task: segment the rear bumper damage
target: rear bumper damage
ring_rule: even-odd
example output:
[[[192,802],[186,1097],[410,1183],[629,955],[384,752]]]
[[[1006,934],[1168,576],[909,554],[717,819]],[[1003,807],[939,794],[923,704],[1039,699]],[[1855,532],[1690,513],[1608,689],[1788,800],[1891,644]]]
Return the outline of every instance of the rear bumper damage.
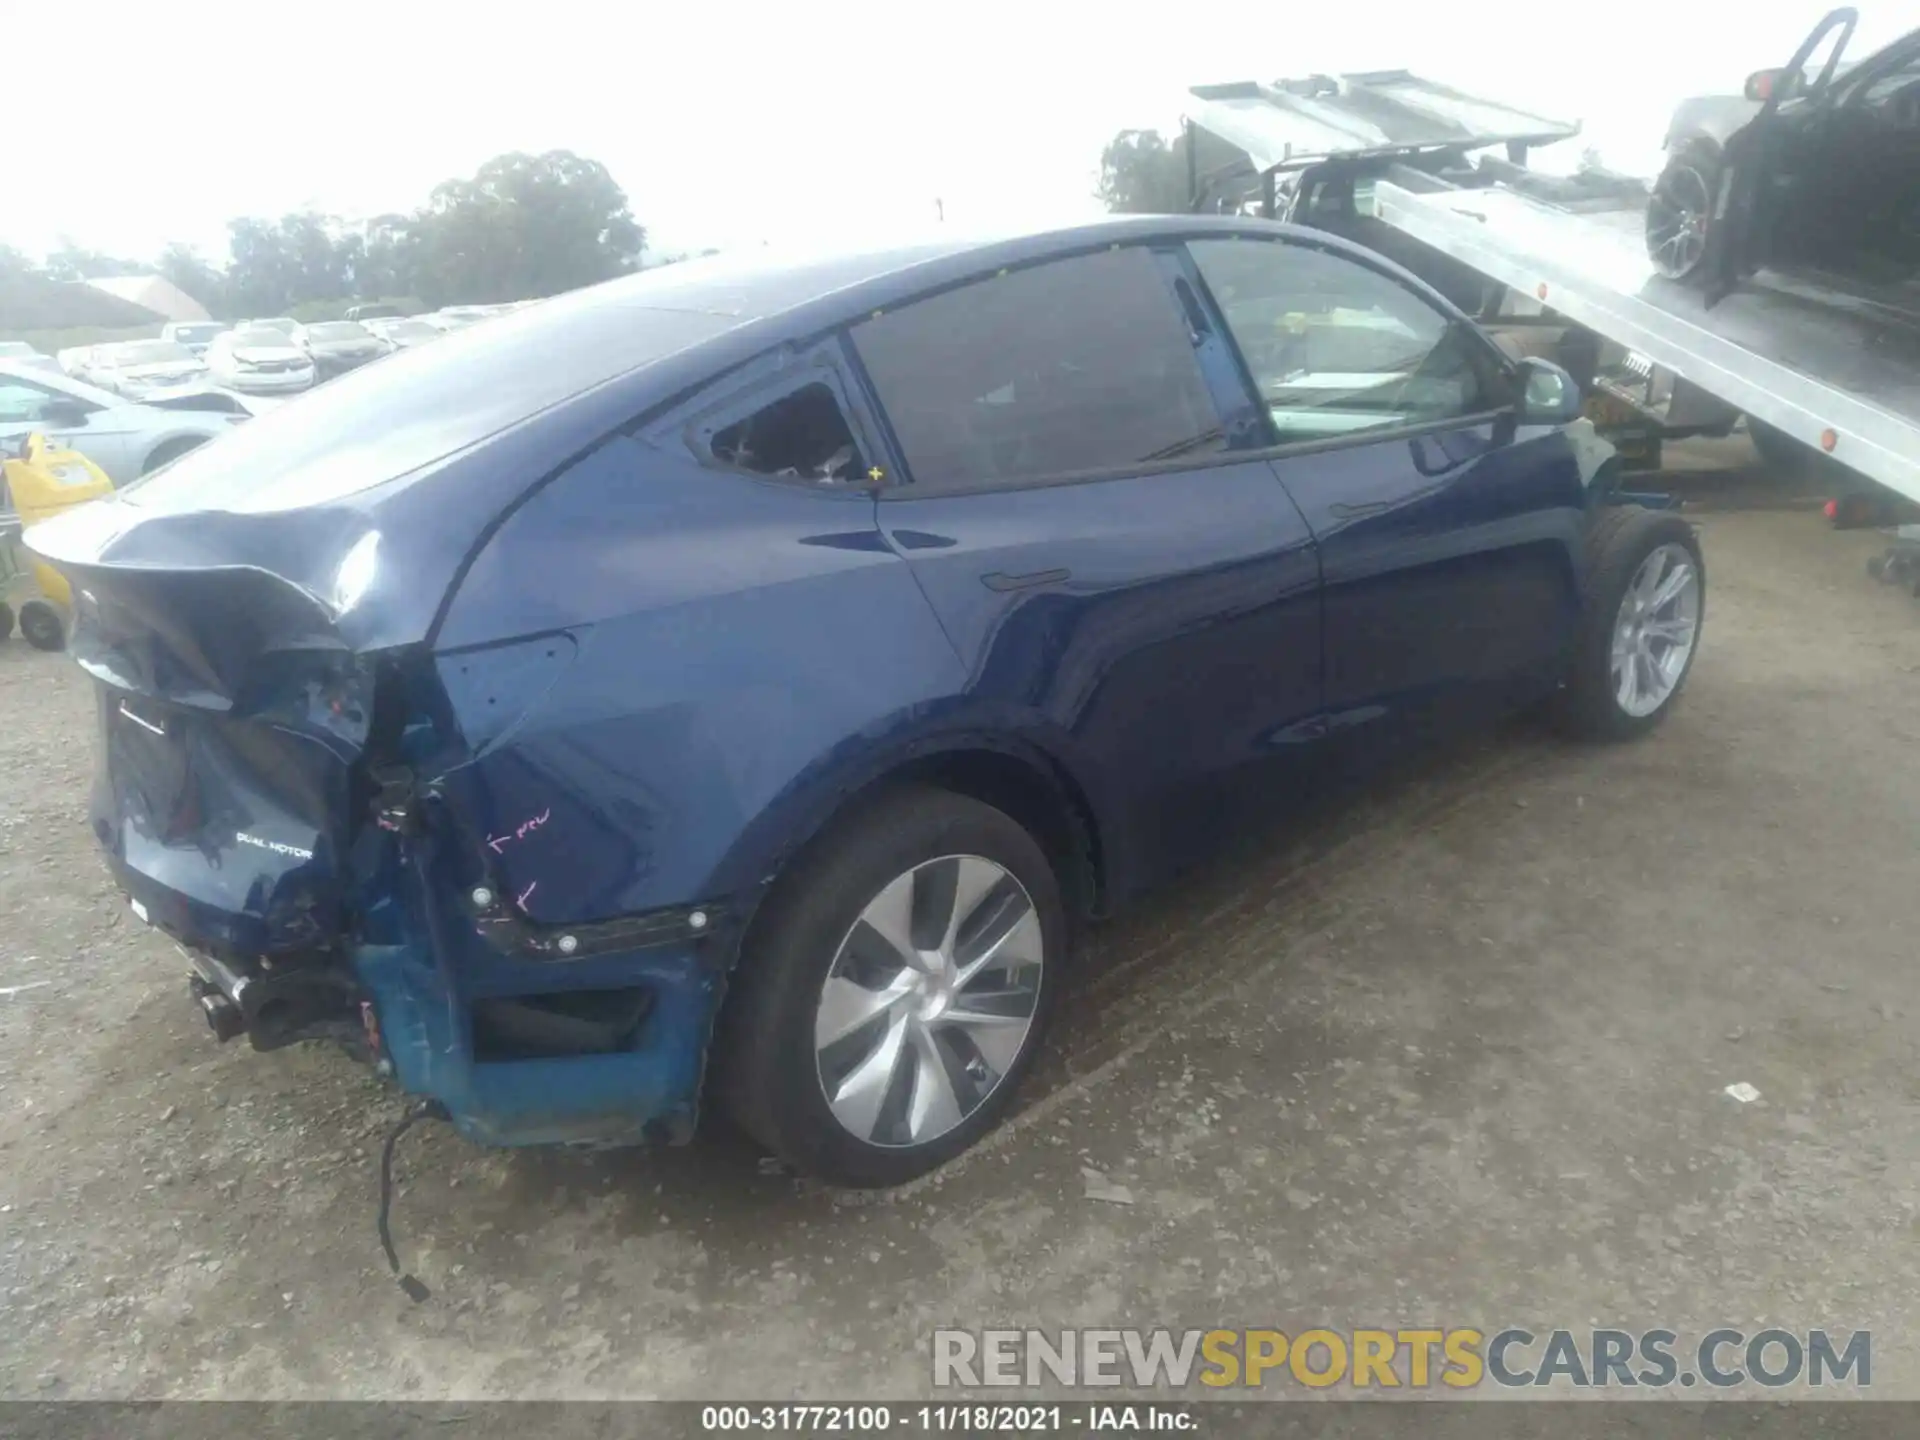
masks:
[[[401,899],[405,922],[392,940],[300,954],[255,957],[212,953],[199,945],[188,902],[116,861],[113,871],[141,917],[179,942],[189,961],[189,995],[219,1042],[244,1038],[263,1052],[303,1041],[333,1042],[413,1095],[438,1102],[458,1132],[483,1145],[685,1143],[695,1130],[705,1053],[719,996],[721,975],[710,950],[724,939],[687,927],[684,912],[553,935],[455,896],[418,889]],[[429,866],[408,866],[416,883]]]

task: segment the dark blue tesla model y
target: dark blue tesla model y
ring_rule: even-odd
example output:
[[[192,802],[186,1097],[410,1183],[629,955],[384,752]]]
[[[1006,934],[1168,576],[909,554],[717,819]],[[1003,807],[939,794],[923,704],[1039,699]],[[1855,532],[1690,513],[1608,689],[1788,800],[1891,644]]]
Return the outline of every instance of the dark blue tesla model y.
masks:
[[[1676,516],[1613,503],[1617,460],[1586,423],[1566,373],[1509,355],[1425,285],[1367,251],[1307,230],[1217,217],[1129,219],[1019,238],[958,239],[824,258],[714,257],[572,293],[383,360],[262,417],[32,537],[76,587],[70,651],[96,685],[101,747],[90,823],[135,912],[189,953],[191,992],[217,1034],[268,1049],[314,1037],[342,1041],[480,1143],[679,1141],[716,1108],[789,1163],[841,1184],[893,1184],[951,1158],[996,1123],[1037,1054],[1082,922],[1341,778],[1446,731],[1533,704],[1600,738],[1643,733],[1674,703],[1697,648],[1705,581],[1693,529]]]

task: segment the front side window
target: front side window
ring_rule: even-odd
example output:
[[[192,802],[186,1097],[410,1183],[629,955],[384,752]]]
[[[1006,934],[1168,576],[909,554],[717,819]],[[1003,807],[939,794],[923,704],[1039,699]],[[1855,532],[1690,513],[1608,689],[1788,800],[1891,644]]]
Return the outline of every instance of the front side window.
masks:
[[[861,323],[852,337],[917,485],[988,487],[1080,473],[1142,467],[1226,448],[1219,417],[1202,377],[1187,326],[1150,252],[1134,247],[1053,261],[962,286]]]
[[[1312,246],[1259,240],[1225,239],[1190,242],[1189,248],[1247,364],[1281,444],[1317,441],[1369,430],[1435,422],[1484,413],[1503,403],[1497,371],[1472,328],[1370,267]]]

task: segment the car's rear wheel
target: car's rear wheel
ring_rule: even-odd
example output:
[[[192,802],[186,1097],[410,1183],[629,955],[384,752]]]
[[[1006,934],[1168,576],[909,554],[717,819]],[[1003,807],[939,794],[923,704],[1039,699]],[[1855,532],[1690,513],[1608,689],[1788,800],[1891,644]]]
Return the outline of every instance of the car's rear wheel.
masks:
[[[742,1128],[784,1161],[830,1182],[856,1186],[894,1185],[925,1173],[974,1144],[1005,1112],[1039,1048],[1053,1005],[1068,940],[1058,880],[1039,844],[1010,817],[972,798],[917,786],[890,794],[824,835],[780,882],[747,938],[722,1034],[716,1082],[721,1100]]]
[[[172,441],[155,450],[149,457],[141,473],[149,474],[185,454],[197,448],[204,443],[203,439],[197,437]]]
[[[59,651],[65,647],[65,626],[59,610],[49,602],[41,600],[28,600],[21,605],[18,616],[18,622],[22,638],[35,648],[44,651]]]
[[[1624,506],[1605,509],[1595,520],[1588,539],[1586,608],[1580,636],[1567,682],[1559,696],[1558,715],[1565,727],[1586,738],[1627,739],[1648,731],[1665,716],[1680,693],[1697,652],[1705,598],[1705,569],[1693,527],[1677,516]]]
[[[1697,142],[1678,151],[1663,169],[1651,192],[1645,219],[1645,236],[1648,253],[1659,273],[1676,280],[1688,280],[1698,273],[1707,253],[1722,163],[1715,148]]]

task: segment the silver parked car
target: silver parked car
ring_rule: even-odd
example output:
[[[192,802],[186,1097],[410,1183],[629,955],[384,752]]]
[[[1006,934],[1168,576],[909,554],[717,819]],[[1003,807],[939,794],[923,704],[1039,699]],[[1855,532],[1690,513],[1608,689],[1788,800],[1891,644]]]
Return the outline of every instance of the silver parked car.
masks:
[[[248,394],[283,394],[303,391],[314,385],[315,373],[313,359],[279,328],[248,323],[216,337],[205,356],[213,382]]]
[[[0,446],[33,432],[43,433],[60,445],[82,452],[118,485],[123,484],[226,432],[249,415],[238,403],[227,409],[206,408],[227,398],[216,394],[170,396],[164,404],[140,404],[82,381],[12,360],[0,360]]]
[[[87,381],[131,399],[141,399],[151,392],[206,380],[207,368],[203,360],[182,345],[165,339],[110,343],[94,347],[87,364]]]
[[[350,321],[327,321],[297,326],[292,340],[312,359],[317,379],[326,379],[343,373],[384,355],[388,351],[376,335],[363,324]]]
[[[389,353],[409,348],[440,337],[445,331],[417,317],[377,318],[364,323],[378,337]]]

